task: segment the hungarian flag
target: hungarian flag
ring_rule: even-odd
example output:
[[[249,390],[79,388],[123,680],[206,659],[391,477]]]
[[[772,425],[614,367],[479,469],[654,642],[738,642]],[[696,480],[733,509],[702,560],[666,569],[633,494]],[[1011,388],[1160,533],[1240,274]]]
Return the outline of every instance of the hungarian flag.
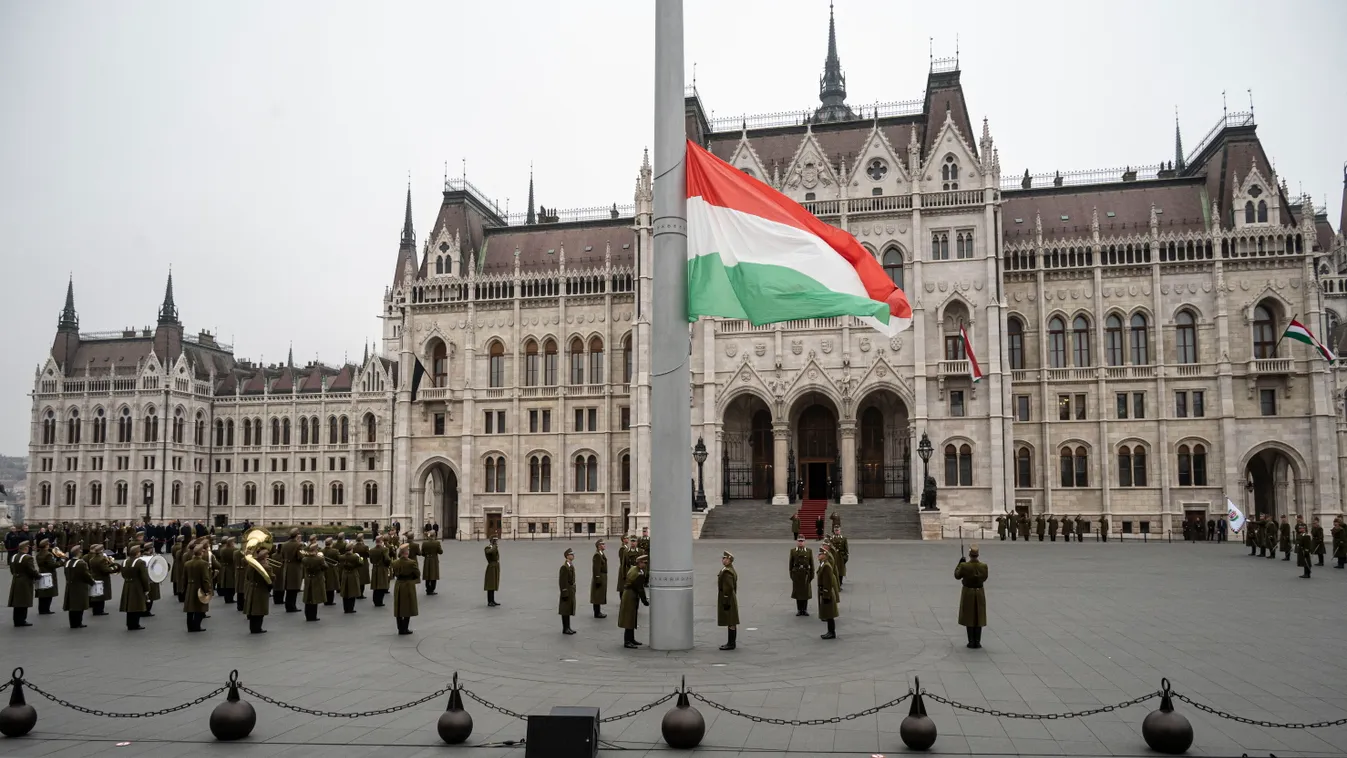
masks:
[[[1246,521],[1245,516],[1241,510],[1235,505],[1231,499],[1227,498],[1227,520],[1229,527],[1232,532],[1237,534],[1244,528]]]
[[[1304,343],[1316,349],[1326,361],[1332,362],[1336,357],[1331,350],[1316,339],[1312,333],[1302,324],[1298,320],[1292,319],[1288,325],[1283,337]]]
[[[970,365],[970,376],[973,383],[977,383],[982,378],[983,374],[974,353],[969,337],[963,324],[960,324],[960,332],[964,350]]]
[[[890,336],[910,326],[913,311],[904,293],[891,281],[873,255],[848,233],[824,223],[793,200],[688,141],[686,153],[686,188],[688,200],[688,317],[709,316],[746,319],[756,325],[799,319],[852,315]]]

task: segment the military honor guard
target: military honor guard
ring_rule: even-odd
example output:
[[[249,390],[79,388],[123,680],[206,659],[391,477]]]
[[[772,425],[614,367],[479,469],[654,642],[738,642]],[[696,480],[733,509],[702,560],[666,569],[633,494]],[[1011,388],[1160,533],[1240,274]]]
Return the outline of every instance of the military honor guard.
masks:
[[[306,550],[302,559],[302,567],[304,574],[304,584],[302,592],[302,597],[306,622],[319,621],[318,612],[319,604],[324,603],[326,598],[326,582],[327,564],[325,556],[319,547],[314,543]]]
[[[631,549],[629,546],[629,535],[623,534],[621,538],[621,545],[619,549],[619,565],[616,578],[615,589],[619,599],[619,604],[621,601],[621,597],[624,587],[626,574],[630,567],[629,563],[631,555]]]
[[[1007,528],[1006,520],[1005,516],[996,516],[996,525],[998,536],[1001,541],[1005,541]]]
[[[1075,531],[1078,542],[1083,542],[1084,535],[1086,532],[1086,523],[1081,515],[1077,515],[1074,520]]]
[[[249,563],[248,580],[249,589],[246,594],[244,612],[249,621],[250,634],[262,634],[267,632],[263,627],[264,619],[269,614],[270,600],[274,600],[272,593],[273,585],[283,582],[282,578],[271,574],[269,570],[260,570]],[[269,551],[264,548],[259,548],[252,557],[263,569],[267,569],[270,556]]]
[[[1313,543],[1308,530],[1302,520],[1296,526],[1296,535],[1295,550],[1297,558],[1297,566],[1304,570],[1299,578],[1311,579],[1311,557],[1313,549]]]
[[[183,603],[185,599],[184,568],[189,558],[187,551],[188,547],[185,539],[178,537],[171,551],[172,559],[172,565],[170,569],[170,580],[172,584],[173,592],[179,603]]]
[[[1323,566],[1326,553],[1326,549],[1324,539],[1324,531],[1321,525],[1318,517],[1313,517],[1310,533],[1313,553],[1317,558],[1317,566]]]
[[[1343,569],[1347,564],[1347,529],[1341,517],[1335,517],[1333,526],[1331,533],[1333,538],[1334,550],[1333,554],[1336,561],[1335,569]]]
[[[435,595],[437,583],[440,578],[440,557],[443,553],[442,544],[432,531],[427,531],[420,548],[423,559],[423,565],[421,576],[425,583],[426,596]]]
[[[302,559],[302,546],[298,529],[291,529],[289,540],[280,546],[279,550],[282,566],[281,570],[283,583],[285,608],[287,613],[295,613],[300,612],[298,605],[299,594],[302,589],[303,582]]]
[[[1292,531],[1291,526],[1286,515],[1282,515],[1278,531],[1278,546],[1280,550],[1284,555],[1283,561],[1289,562],[1292,548]]]
[[[216,555],[219,566],[218,592],[225,602],[234,605],[237,586],[238,573],[236,567],[235,556],[236,550],[234,537],[225,537]]]
[[[1031,523],[1027,513],[1021,513],[1018,517],[1018,522],[1020,530],[1020,538],[1024,541],[1028,542],[1030,537],[1030,531]]]
[[[89,560],[90,572],[95,582],[90,594],[90,603],[93,617],[110,615],[105,609],[106,605],[112,598],[112,574],[120,572],[120,566],[108,558],[104,553],[104,546],[100,543],[94,543],[89,549],[91,554]]]
[[[57,571],[62,565],[51,549],[51,543],[49,537],[39,540],[35,560],[40,575],[39,582],[35,590],[35,596],[38,606],[38,615],[51,615],[55,613],[51,608],[54,599],[59,596],[59,583]]]
[[[355,604],[360,592],[358,573],[360,560],[359,556],[349,549],[343,541],[338,548],[338,591],[342,598],[343,612],[348,614],[356,613]]]
[[[251,586],[249,579],[249,566],[246,560],[246,555],[242,549],[236,549],[233,554],[233,564],[235,591],[234,600],[238,612],[244,613],[246,596]]]
[[[486,566],[484,578],[484,589],[487,594],[487,607],[496,607],[500,605],[495,599],[495,592],[499,590],[500,572],[498,538],[493,535],[484,550],[486,561]]]
[[[186,596],[184,607],[188,632],[204,632],[203,622],[209,609],[209,600],[213,593],[213,577],[206,559],[207,549],[199,545],[190,553],[190,558],[184,568],[184,577]]]
[[[1249,557],[1256,557],[1258,546],[1258,539],[1259,523],[1256,521],[1251,521],[1245,525],[1244,532],[1244,545],[1250,548]]]
[[[650,556],[650,550],[649,527],[643,527],[641,536],[637,541],[636,547],[639,555]]]
[[[621,598],[618,620],[618,626],[624,630],[624,648],[631,649],[639,647],[643,644],[635,640],[635,630],[638,625],[639,604],[648,606],[649,602],[646,593],[648,557],[644,555],[637,555],[633,566],[628,573]]]
[[[558,611],[562,621],[562,633],[566,635],[576,634],[570,626],[570,618],[575,615],[576,605],[576,582],[575,571],[573,563],[574,553],[572,549],[568,548],[563,553],[564,562],[559,569],[559,602]]]
[[[337,604],[335,600],[340,586],[340,575],[339,571],[341,552],[336,540],[330,537],[325,540],[323,550],[326,565],[324,587],[325,585],[325,606],[333,606]]]
[[[1046,519],[1044,515],[1040,513],[1036,518],[1035,523],[1035,528],[1037,537],[1040,542],[1044,541],[1046,529]]]
[[[33,606],[35,597],[35,587],[40,575],[35,559],[30,553],[31,543],[27,539],[17,544],[16,551],[10,554],[9,561],[11,576],[11,584],[9,593],[8,604],[13,610],[13,626],[18,627],[27,627],[32,625],[27,619],[29,609]]]
[[[835,527],[830,543],[830,554],[833,560],[836,572],[837,586],[841,592],[847,572],[847,566],[849,559],[849,544],[846,537],[842,535],[840,527]]]
[[[803,538],[797,537],[795,547],[790,550],[788,566],[788,570],[792,585],[792,592],[791,596],[796,602],[797,616],[809,616],[807,606],[812,594],[811,587],[815,572],[813,555],[806,545]]]
[[[361,558],[360,566],[358,573],[360,592],[357,599],[366,599],[365,591],[371,582],[370,563],[369,558],[370,548],[364,541],[364,533],[357,533],[351,550]],[[434,594],[433,582],[427,582],[428,594]],[[435,561],[436,575],[434,579],[438,579],[438,556]]]
[[[139,557],[136,562],[146,570],[147,581],[145,585],[146,605],[144,612],[140,614],[140,619],[154,617],[153,609],[154,603],[162,598],[160,584],[149,577],[147,553],[149,549],[143,546],[136,545],[140,548]],[[191,544],[187,544],[182,553],[184,564],[191,559]],[[184,594],[185,590],[185,579],[184,581]]]
[[[827,547],[820,546],[818,556],[817,583],[818,612],[820,620],[825,621],[827,629],[821,638],[827,640],[836,639],[835,621],[840,614],[839,604],[840,600],[840,586],[837,581],[834,566]]]
[[[595,545],[595,553],[592,559],[592,576],[590,602],[593,606],[594,618],[603,619],[608,617],[602,611],[602,607],[606,605],[607,597],[608,566],[605,549],[607,544],[600,538]]]
[[[395,582],[393,600],[393,612],[397,625],[399,635],[411,635],[410,619],[419,614],[418,601],[415,587],[420,580],[420,573],[417,562],[410,557],[410,546],[404,545],[399,547],[397,560],[393,561],[390,570]]]
[[[978,560],[979,552],[977,545],[973,545],[969,548],[967,560],[961,557],[954,574],[962,583],[958,623],[966,628],[968,648],[976,649],[981,647],[980,641],[982,629],[987,623],[987,616],[984,586],[989,574],[988,566]]]
[[[140,619],[148,610],[147,602],[148,588],[151,582],[146,564],[140,560],[141,547],[133,544],[127,551],[128,556],[122,565],[121,574],[123,582],[119,610],[126,614],[126,625],[128,630],[140,630],[144,628],[140,623]]]
[[[837,510],[832,510],[829,516],[830,526],[833,531],[840,529],[842,520],[840,514]]]
[[[384,607],[384,598],[390,589],[390,572],[391,562],[384,536],[376,537],[374,547],[370,549],[370,563],[371,581],[370,586],[373,593],[373,606],[378,607]]]
[[[722,557],[722,567],[718,576],[717,625],[727,628],[727,642],[718,649],[725,651],[731,651],[736,649],[737,626],[739,622],[737,598],[737,573],[733,566],[734,556],[728,551],[724,551]]]
[[[1110,523],[1108,517],[1105,515],[1101,515],[1099,522],[1099,537],[1101,542],[1107,542],[1110,529]]]
[[[1055,514],[1050,514],[1048,521],[1048,526],[1049,542],[1055,542],[1059,529],[1059,521]]]
[[[1068,517],[1063,517],[1061,521],[1063,537],[1065,543],[1071,543],[1074,531],[1074,521]]]
[[[83,615],[90,607],[91,591],[96,584],[90,571],[88,563],[83,557],[83,551],[79,544],[71,546],[65,566],[66,589],[63,601],[63,608],[68,614],[70,629],[79,629],[87,627],[83,622]]]

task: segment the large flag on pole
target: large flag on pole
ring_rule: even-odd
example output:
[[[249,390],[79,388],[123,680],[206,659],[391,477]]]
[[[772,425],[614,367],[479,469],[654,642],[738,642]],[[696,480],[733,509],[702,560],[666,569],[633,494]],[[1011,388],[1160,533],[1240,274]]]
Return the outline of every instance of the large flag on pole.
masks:
[[[1316,349],[1325,360],[1331,362],[1336,358],[1335,354],[1326,346],[1317,340],[1307,327],[1297,320],[1292,319],[1285,330],[1283,338],[1288,338],[1308,345]]]
[[[1246,520],[1245,516],[1239,508],[1235,505],[1231,499],[1227,498],[1227,507],[1228,509],[1227,520],[1229,527],[1232,532],[1237,534],[1244,528]]]
[[[824,223],[796,202],[688,141],[686,168],[688,239],[688,317],[709,316],[746,319],[756,325],[790,320],[852,315],[891,336],[911,325],[912,311],[904,292],[895,285],[872,254],[847,232]]]
[[[969,362],[969,373],[973,383],[977,383],[982,378],[983,374],[973,351],[972,345],[964,325],[960,323],[960,332],[964,350]]]

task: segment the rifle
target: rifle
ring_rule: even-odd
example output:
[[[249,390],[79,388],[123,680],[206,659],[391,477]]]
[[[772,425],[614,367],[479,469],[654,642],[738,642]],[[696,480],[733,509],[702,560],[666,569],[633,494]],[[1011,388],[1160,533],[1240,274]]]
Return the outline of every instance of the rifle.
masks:
[[[960,550],[961,557],[960,559],[960,563],[965,562],[966,554],[964,548],[962,530],[962,525],[960,524],[959,528]]]

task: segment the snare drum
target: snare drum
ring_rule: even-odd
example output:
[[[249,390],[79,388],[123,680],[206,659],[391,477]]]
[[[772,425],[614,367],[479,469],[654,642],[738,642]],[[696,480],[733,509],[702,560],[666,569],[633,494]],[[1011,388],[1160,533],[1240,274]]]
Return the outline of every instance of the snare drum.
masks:
[[[104,593],[104,581],[98,580],[93,583],[90,591],[91,597],[98,598],[102,597]]]
[[[36,590],[47,590],[53,588],[53,574],[49,573],[41,573],[38,578],[36,584]]]

